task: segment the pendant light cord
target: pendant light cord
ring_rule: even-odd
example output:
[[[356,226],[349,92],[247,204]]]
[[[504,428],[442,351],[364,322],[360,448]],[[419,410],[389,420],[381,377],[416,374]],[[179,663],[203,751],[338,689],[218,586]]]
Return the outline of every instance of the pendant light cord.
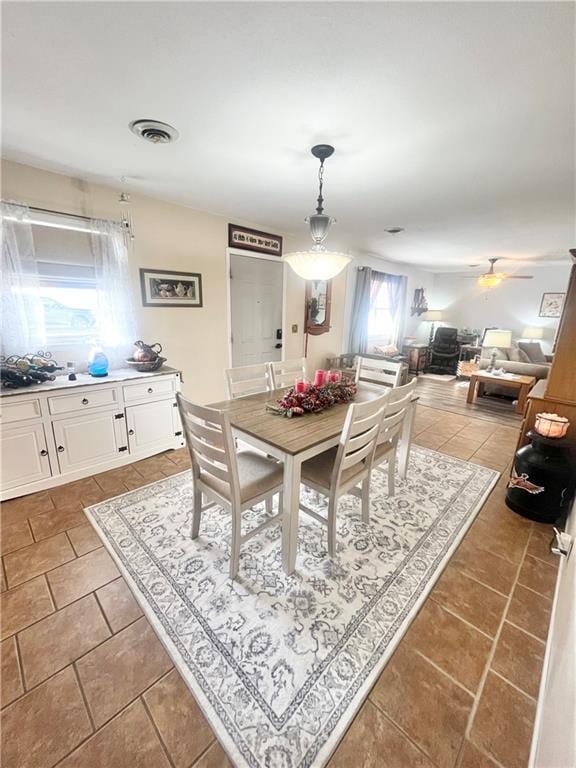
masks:
[[[323,189],[324,162],[324,159],[320,160],[320,165],[318,173],[319,187],[319,194],[317,199],[317,203],[316,214],[323,214],[323,204],[324,200],[322,195]]]

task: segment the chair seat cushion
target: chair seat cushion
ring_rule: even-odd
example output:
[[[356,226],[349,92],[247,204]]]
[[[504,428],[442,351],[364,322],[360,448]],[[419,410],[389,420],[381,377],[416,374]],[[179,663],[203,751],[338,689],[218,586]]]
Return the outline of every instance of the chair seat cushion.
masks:
[[[329,489],[333,469],[336,458],[338,447],[336,446],[306,461],[302,465],[302,479],[305,484],[307,480],[325,489]],[[365,464],[361,463],[342,471],[340,482],[344,484],[351,480],[357,475],[359,479]]]
[[[283,465],[276,462],[259,453],[251,451],[242,451],[237,454],[241,502],[245,503],[254,498],[264,495],[282,483],[283,475]],[[226,499],[230,500],[230,488],[228,484],[202,470],[200,476],[201,481]]]

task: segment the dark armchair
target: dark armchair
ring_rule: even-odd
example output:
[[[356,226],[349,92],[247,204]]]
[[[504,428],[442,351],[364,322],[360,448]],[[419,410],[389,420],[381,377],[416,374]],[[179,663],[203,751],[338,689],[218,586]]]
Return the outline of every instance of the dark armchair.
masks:
[[[456,374],[459,356],[458,330],[455,328],[443,327],[439,327],[436,331],[430,351],[429,362],[427,370],[436,373],[443,373]]]

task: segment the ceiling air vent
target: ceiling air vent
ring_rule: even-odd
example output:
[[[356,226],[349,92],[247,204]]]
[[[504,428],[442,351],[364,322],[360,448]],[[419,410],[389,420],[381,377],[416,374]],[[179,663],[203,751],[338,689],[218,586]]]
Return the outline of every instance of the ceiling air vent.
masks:
[[[167,143],[173,142],[178,138],[179,134],[177,130],[168,124],[159,121],[146,119],[141,119],[130,122],[129,126],[130,130],[137,135],[146,140],[156,144]]]

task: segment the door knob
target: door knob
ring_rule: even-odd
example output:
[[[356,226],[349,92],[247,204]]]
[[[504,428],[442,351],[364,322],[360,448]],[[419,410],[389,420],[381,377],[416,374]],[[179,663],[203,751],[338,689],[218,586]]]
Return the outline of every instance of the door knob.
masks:
[[[81,402],[85,405],[89,403],[88,399],[87,398],[83,398]]]
[[[134,431],[133,429],[129,429],[128,432],[128,434],[132,436],[133,434],[134,436]]]
[[[149,394],[153,393],[153,388],[151,387],[150,386],[147,390],[147,391]]]
[[[42,456],[46,456],[48,455],[48,451],[46,449],[42,449],[40,452],[41,457]]]
[[[64,446],[60,445],[57,448],[58,452],[64,452],[65,449]]]

